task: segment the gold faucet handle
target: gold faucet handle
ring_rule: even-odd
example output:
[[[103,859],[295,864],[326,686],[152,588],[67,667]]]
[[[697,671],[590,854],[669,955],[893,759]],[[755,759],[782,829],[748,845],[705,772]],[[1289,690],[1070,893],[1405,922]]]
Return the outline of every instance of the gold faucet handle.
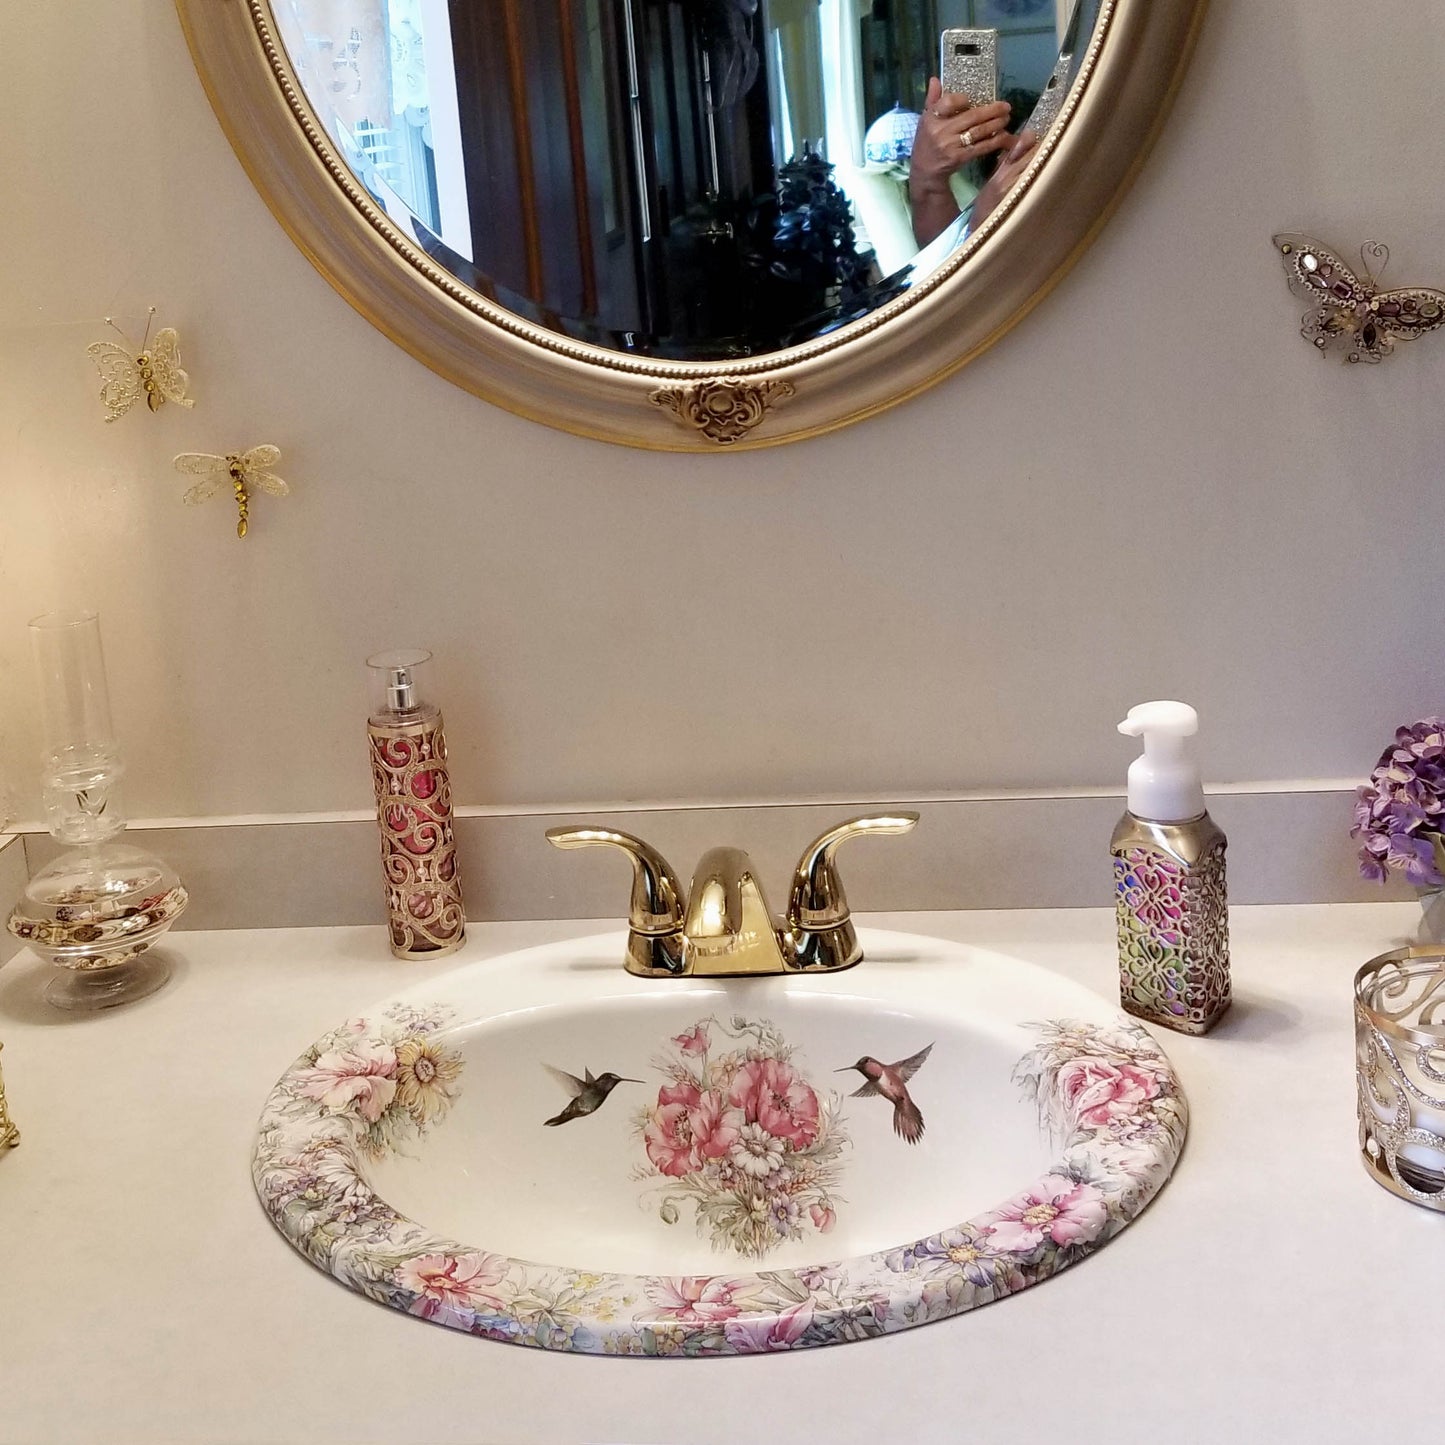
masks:
[[[892,814],[869,815],[846,821],[820,835],[804,852],[795,871],[790,896],[788,922],[793,929],[811,932],[837,927],[849,920],[850,912],[842,882],[835,865],[835,854],[839,845],[850,838],[878,834],[901,834],[911,831],[920,819],[916,811]]]
[[[546,839],[560,850],[597,846],[615,847],[628,855],[633,865],[634,877],[629,910],[629,924],[634,932],[651,936],[681,931],[683,919],[682,889],[673,870],[661,854],[644,841],[624,832],[593,827],[555,827],[547,830]]]

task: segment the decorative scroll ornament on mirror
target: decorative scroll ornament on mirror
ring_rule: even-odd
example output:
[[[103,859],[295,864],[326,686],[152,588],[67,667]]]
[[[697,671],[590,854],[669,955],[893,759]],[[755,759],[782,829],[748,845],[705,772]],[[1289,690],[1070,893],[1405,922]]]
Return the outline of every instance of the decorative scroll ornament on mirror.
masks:
[[[743,439],[764,420],[771,406],[794,395],[793,383],[778,379],[753,382],[743,378],[730,377],[707,381],[684,387],[661,388],[652,394],[653,403],[670,411],[686,424],[695,428],[710,441],[729,446]]]
[[[814,434],[892,405],[964,363],[1015,321],[1068,266],[1115,199],[1162,120],[1206,0],[753,0],[242,0],[175,0],[202,78],[237,152],[272,209],[327,278],[374,323],[451,381],[534,419],[606,440],[667,449],[745,448]],[[1001,108],[993,112],[929,91],[945,29],[983,28],[997,35]],[[929,158],[912,165],[915,135]]]

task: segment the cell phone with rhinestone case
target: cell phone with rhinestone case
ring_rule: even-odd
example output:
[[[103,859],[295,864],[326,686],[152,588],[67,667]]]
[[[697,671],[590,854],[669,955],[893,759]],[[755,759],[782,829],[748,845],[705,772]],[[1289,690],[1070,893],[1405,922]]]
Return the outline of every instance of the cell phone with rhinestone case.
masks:
[[[966,95],[974,108],[989,104],[998,99],[999,76],[998,67],[998,31],[994,29],[955,29],[945,29],[941,35],[939,72],[942,89],[946,92]]]
[[[1069,89],[1069,81],[1073,66],[1073,56],[1069,53],[1062,53],[1029,119],[1023,128],[1031,131],[1042,141],[1057,119]]]

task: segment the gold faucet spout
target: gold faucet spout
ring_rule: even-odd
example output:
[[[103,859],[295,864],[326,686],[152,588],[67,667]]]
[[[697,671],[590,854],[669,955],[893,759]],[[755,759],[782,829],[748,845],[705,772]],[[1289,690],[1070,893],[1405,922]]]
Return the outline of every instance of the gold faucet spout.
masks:
[[[692,880],[683,930],[689,973],[701,976],[726,976],[782,973],[787,968],[779,943],[776,923],[747,853],[734,847],[719,847],[708,851],[701,859]]]

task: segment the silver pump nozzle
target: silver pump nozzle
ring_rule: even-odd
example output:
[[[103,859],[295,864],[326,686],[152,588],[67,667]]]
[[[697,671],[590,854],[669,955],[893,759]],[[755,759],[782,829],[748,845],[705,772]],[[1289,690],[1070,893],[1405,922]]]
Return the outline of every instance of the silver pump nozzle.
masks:
[[[431,659],[431,652],[421,649],[397,649],[373,655],[366,660],[371,678],[371,705],[374,713],[413,713],[424,707],[426,667]]]
[[[388,669],[386,679],[386,698],[388,710],[409,711],[414,710],[417,704],[417,695],[415,682],[409,667],[399,666]]]

